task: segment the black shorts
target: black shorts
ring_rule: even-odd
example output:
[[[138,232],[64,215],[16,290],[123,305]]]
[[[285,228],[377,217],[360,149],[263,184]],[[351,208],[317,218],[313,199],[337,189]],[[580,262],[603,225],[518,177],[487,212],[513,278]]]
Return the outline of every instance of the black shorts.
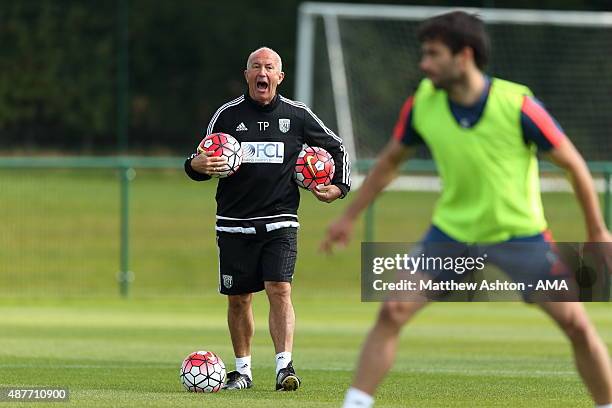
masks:
[[[264,282],[268,281],[279,282],[292,282],[297,255],[297,228],[290,227],[262,233],[252,234],[217,232],[217,243],[219,250],[219,293],[227,295],[234,295],[251,293],[260,291],[264,289]]]

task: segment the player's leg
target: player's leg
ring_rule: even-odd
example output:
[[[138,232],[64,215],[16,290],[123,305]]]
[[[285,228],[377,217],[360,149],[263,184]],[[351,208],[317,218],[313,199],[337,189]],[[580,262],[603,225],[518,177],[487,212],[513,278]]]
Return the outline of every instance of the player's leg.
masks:
[[[295,315],[291,297],[291,284],[287,282],[275,282],[269,281],[265,283],[265,289],[270,303],[269,320],[269,329],[274,345],[277,354],[284,352],[292,353],[293,336],[295,325]]]
[[[569,339],[573,348],[576,367],[596,404],[601,405],[612,404],[612,368],[610,364],[610,358],[606,347],[589,318],[582,304],[575,302],[543,302],[538,305],[554,319]]]
[[[362,348],[355,377],[350,390],[347,393],[344,404],[344,408],[369,407],[372,403],[372,398],[376,389],[393,364],[395,357],[401,329],[427,302],[408,302],[388,301],[382,305],[375,324],[368,335]]]
[[[292,356],[293,338],[295,326],[295,315],[291,297],[291,282],[293,277],[297,255],[297,230],[293,228],[284,228],[269,233],[269,241],[263,246],[261,264],[266,293],[268,297],[270,306],[269,317],[269,327],[276,354],[276,390],[292,391],[300,387],[300,380],[293,368]]]
[[[228,373],[224,389],[242,389],[252,387],[251,354],[251,344],[254,333],[254,321],[252,307],[252,293],[263,290],[263,284],[257,274],[257,264],[259,260],[260,244],[255,237],[246,237],[241,234],[225,233],[218,233],[217,243],[219,248],[219,256],[220,292],[228,297],[228,326],[236,360],[236,370]]]
[[[287,282],[266,282],[266,291],[270,302],[269,323],[270,333],[275,347],[276,373],[276,390],[293,391],[299,388],[301,381],[294,371],[292,357],[293,338],[295,326],[295,315],[291,299],[291,284]]]
[[[234,353],[237,359],[251,356],[251,343],[254,333],[254,319],[252,309],[252,293],[237,295],[228,295],[228,324]]]
[[[522,282],[531,288],[522,293],[525,300],[536,303],[549,315],[553,318],[569,339],[573,348],[576,366],[595,402],[601,405],[612,403],[612,369],[606,347],[597,333],[582,304],[574,301],[578,298],[576,283],[570,268],[563,260],[556,244],[552,241],[549,231],[528,237],[514,238],[507,242],[487,248],[488,259],[501,268],[516,282]],[[557,280],[567,282],[568,290],[539,292],[534,290],[537,281],[555,281]]]
[[[251,344],[254,333],[254,321],[252,309],[252,293],[247,294],[233,295],[228,295],[228,325],[236,362],[236,370],[228,373],[224,389],[231,390],[243,389],[252,387],[251,354]]]
[[[252,293],[237,295],[228,295],[228,325],[235,357],[236,365],[236,370],[228,373],[226,383],[223,389],[243,389],[252,387],[251,354],[251,344],[254,333],[254,321],[252,309]]]
[[[399,298],[415,301],[386,301],[381,308],[374,326],[368,335],[362,348],[355,377],[349,390],[346,395],[343,408],[369,408],[373,403],[373,396],[378,386],[393,364],[395,357],[401,329],[418,311],[428,304],[427,300],[434,296],[446,296],[446,293],[428,294],[415,292]],[[428,257],[439,258],[465,256],[468,246],[456,241],[438,228],[432,225],[421,240],[421,244],[413,250],[412,257]],[[464,278],[451,271],[428,270],[426,274],[413,274],[411,280],[416,281],[422,279],[432,279],[442,281],[459,280]]]

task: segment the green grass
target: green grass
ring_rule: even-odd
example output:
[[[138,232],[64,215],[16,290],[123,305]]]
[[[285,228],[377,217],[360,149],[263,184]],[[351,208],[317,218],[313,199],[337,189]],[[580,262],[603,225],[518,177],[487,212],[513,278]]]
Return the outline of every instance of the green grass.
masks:
[[[255,388],[249,391],[211,395],[193,395],[184,391],[178,381],[178,367],[185,355],[194,350],[209,349],[219,353],[232,370],[233,362],[225,321],[224,301],[216,296],[205,296],[197,299],[71,300],[3,301],[0,305],[0,386],[44,385],[70,387],[72,405],[81,407],[98,406],[236,406],[267,407],[287,403],[300,407],[337,407],[350,380],[358,349],[375,312],[375,305],[354,303],[341,298],[296,297],[297,328],[294,354],[295,364],[303,378],[303,388],[296,393],[280,394],[273,391],[273,348],[265,327],[267,307],[262,296],[258,296],[255,305],[258,328],[254,339],[253,356]],[[537,309],[517,304],[436,304],[425,310],[404,332],[396,365],[384,383],[377,398],[379,407],[535,407],[590,407],[589,400],[573,368],[568,344],[558,330]],[[590,305],[589,310],[605,339],[612,339],[612,316],[608,305]]]
[[[0,294],[11,295],[15,293],[29,295],[108,296],[117,293],[117,275],[119,268],[119,191],[117,174],[112,171],[76,170],[20,170],[0,170]],[[130,250],[130,267],[136,278],[131,287],[135,296],[182,295],[199,295],[208,293],[217,286],[217,250],[214,244],[214,183],[194,183],[177,171],[152,171],[138,170],[131,189]],[[358,288],[359,252],[359,239],[363,236],[360,224],[355,232],[356,238],[349,247],[330,258],[318,253],[317,249],[328,223],[347,203],[342,201],[329,205],[318,202],[308,192],[302,195],[300,247],[296,278],[302,288],[311,291],[329,290],[334,293],[339,287]],[[376,239],[380,241],[418,241],[428,226],[437,193],[394,192],[385,194],[376,204]],[[584,239],[584,230],[576,203],[571,195],[561,193],[544,195],[547,216],[558,241],[579,241]]]
[[[262,294],[255,297],[256,330],[253,351],[255,388],[246,392],[193,395],[182,390],[177,373],[182,359],[193,350],[206,349],[218,352],[232,370],[233,360],[225,319],[225,299],[216,294],[217,280],[216,249],[214,245],[214,184],[190,182],[176,171],[139,171],[131,189],[131,268],[136,275],[130,300],[116,299],[119,252],[118,181],[114,172],[1,170],[0,175],[0,295],[0,386],[69,386],[72,406],[157,406],[338,407],[349,383],[360,346],[379,305],[359,302],[359,239],[362,235],[361,225],[356,229],[356,240],[345,250],[329,257],[316,252],[328,221],[341,211],[347,202],[325,205],[304,193],[301,208],[300,250],[294,286],[294,300],[297,318],[294,359],[305,386],[295,394],[274,393],[273,348],[267,330],[267,304]],[[405,329],[396,365],[380,389],[376,402],[378,407],[591,407],[591,403],[574,369],[569,346],[557,328],[538,309],[515,303],[434,304]],[[376,205],[377,239],[383,241],[417,241],[427,227],[436,193],[386,193]],[[543,198],[552,230],[558,241],[577,241],[584,238],[580,212],[569,194],[547,194]],[[592,304],[587,307],[608,345],[612,342],[612,309],[609,304]]]

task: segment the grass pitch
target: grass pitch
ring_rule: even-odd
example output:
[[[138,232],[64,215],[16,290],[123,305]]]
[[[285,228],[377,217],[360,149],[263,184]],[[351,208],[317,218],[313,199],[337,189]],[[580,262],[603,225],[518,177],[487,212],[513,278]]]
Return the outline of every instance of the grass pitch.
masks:
[[[233,370],[233,359],[226,326],[223,300],[213,295],[198,298],[118,300],[42,300],[29,302],[3,301],[0,307],[0,386],[56,386],[70,388],[71,405],[81,407],[115,406],[138,407],[230,406],[269,407],[285,405],[299,407],[339,407],[345,390],[350,382],[359,347],[375,313],[375,305],[358,303],[339,298],[298,296],[295,301],[298,320],[294,355],[295,365],[303,380],[303,387],[296,393],[274,392],[274,352],[266,327],[267,306],[262,296],[258,296],[255,306],[257,327],[253,350],[255,389],[206,395],[188,393],[182,388],[178,376],[180,362],[191,351],[207,348],[218,353]],[[377,407],[591,407],[589,399],[572,365],[569,346],[559,331],[536,308],[506,303],[436,304],[425,310],[403,333],[399,354],[394,368],[383,384],[377,397]],[[608,305],[590,305],[589,310],[605,339],[612,340],[612,316]]]
[[[139,171],[133,184],[131,208],[131,267],[136,277],[129,300],[117,299],[118,241],[118,184],[114,173],[60,171],[0,172],[2,230],[0,240],[0,386],[58,386],[70,388],[72,407],[153,406],[339,407],[350,380],[361,343],[376,314],[378,305],[359,302],[359,241],[362,226],[357,227],[355,243],[330,258],[316,252],[327,222],[343,208],[345,201],[326,206],[306,194],[302,196],[299,256],[294,288],[297,323],[294,352],[295,365],[304,383],[297,393],[274,393],[274,353],[267,329],[267,303],[262,293],[255,298],[256,327],[253,350],[255,389],[201,396],[185,392],[177,377],[181,360],[192,351],[206,349],[219,353],[231,371],[234,362],[225,321],[225,299],[216,294],[217,282],[213,225],[214,213],[214,185],[191,183],[178,171]],[[517,303],[435,304],[423,311],[404,331],[396,364],[377,394],[377,407],[588,407],[593,406],[574,369],[569,345],[557,328],[538,309]],[[427,227],[435,193],[388,193],[376,204],[376,239],[383,241],[417,241]],[[584,238],[581,216],[572,197],[566,194],[546,194],[543,200],[552,229],[558,241],[576,241]],[[612,344],[612,305],[592,304],[587,307],[606,343]]]

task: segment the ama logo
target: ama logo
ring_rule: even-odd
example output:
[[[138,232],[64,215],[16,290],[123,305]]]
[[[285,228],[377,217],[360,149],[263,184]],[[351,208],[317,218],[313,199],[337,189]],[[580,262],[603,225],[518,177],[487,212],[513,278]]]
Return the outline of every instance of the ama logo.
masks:
[[[283,163],[284,157],[284,142],[250,142],[246,141],[241,143],[241,145],[243,152],[243,163]]]

